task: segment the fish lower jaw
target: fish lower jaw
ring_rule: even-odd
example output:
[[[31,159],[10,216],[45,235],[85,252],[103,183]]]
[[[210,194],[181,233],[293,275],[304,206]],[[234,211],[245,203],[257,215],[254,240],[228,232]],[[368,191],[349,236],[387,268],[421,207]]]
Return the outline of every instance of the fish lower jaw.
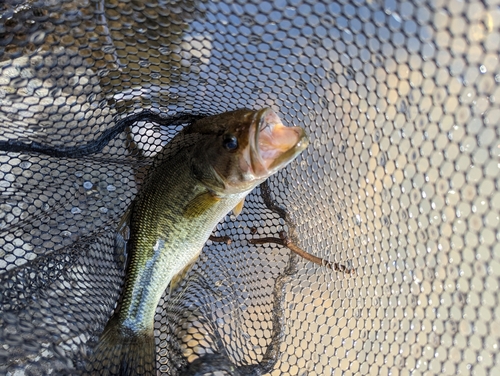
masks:
[[[259,141],[258,158],[254,158],[253,162],[254,170],[256,170],[267,176],[271,175],[279,169],[285,166],[307,147],[308,141],[302,129],[298,127],[289,127],[281,126],[283,129],[278,130],[279,136],[267,135],[260,138]]]

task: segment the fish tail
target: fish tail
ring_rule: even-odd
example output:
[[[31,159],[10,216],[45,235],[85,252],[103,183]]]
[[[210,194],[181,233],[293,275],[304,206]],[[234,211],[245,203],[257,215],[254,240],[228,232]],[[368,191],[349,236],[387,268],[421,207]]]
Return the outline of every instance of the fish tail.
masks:
[[[86,370],[83,374],[89,376],[93,375],[112,376],[130,376],[135,375],[152,376],[156,374],[156,356],[154,336],[153,330],[147,333],[133,334],[124,334],[120,327],[117,319],[112,317],[106,326],[92,355],[86,365]]]

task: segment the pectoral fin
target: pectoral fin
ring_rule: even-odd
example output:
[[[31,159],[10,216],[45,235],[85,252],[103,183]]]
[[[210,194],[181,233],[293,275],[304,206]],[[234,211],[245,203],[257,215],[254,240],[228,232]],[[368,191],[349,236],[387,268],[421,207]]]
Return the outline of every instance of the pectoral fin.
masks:
[[[243,198],[233,209],[233,213],[236,217],[242,212],[244,205],[245,202],[245,198]]]
[[[220,198],[209,192],[205,192],[200,194],[197,196],[187,204],[184,210],[184,217],[189,218],[195,218],[199,216],[205,212],[212,206],[220,200]]]
[[[185,277],[188,273],[197,260],[201,252],[200,250],[188,263],[184,268],[175,275],[173,277],[170,282],[169,288],[171,292],[175,290],[179,284]]]

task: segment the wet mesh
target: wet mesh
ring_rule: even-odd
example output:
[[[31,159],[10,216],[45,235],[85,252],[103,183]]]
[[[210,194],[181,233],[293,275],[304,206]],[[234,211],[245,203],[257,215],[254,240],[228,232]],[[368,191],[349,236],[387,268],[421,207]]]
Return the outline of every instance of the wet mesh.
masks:
[[[250,195],[240,217],[229,216],[215,228],[214,237],[231,237],[231,243],[210,240],[190,274],[172,294],[165,293],[157,309],[155,328],[158,370],[164,375],[347,375],[354,374],[499,375],[500,313],[499,309],[500,259],[500,126],[500,10],[496,1],[277,1],[200,2],[64,0],[6,1],[0,3],[0,373],[14,375],[78,374],[118,301],[125,271],[127,229],[120,223],[156,158],[183,124],[167,125],[164,119],[182,113],[209,115],[239,108],[274,108],[286,124],[306,127],[312,141],[306,152]],[[280,244],[250,244],[252,239],[279,235],[282,230],[292,234],[297,245],[320,258],[354,268],[354,273],[337,271],[305,261]]]

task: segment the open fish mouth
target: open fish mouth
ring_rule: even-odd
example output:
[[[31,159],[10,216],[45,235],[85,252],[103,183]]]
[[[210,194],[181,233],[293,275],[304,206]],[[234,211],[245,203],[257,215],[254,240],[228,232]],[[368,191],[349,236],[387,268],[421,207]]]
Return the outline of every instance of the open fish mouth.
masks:
[[[271,175],[289,163],[308,146],[309,142],[308,138],[304,130],[300,127],[286,127],[275,112],[268,107],[257,112],[255,116],[254,126],[251,130],[250,141],[250,156],[252,169],[256,177],[263,177]]]

